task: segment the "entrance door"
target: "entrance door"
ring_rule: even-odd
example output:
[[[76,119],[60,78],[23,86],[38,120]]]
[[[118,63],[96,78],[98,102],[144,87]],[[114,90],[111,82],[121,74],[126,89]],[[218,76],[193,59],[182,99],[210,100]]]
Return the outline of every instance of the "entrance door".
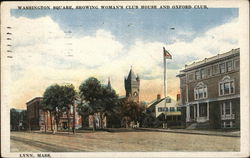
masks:
[[[67,122],[62,122],[63,124],[63,129],[67,129],[68,127]]]

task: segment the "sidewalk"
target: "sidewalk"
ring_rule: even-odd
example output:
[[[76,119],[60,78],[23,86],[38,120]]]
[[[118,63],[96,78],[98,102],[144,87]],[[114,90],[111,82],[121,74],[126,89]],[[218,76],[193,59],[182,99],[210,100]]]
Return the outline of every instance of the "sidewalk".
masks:
[[[217,131],[201,130],[196,130],[180,129],[167,129],[151,128],[137,128],[137,130],[152,131],[164,132],[175,133],[191,134],[204,135],[220,136],[233,137],[240,137],[240,131]]]

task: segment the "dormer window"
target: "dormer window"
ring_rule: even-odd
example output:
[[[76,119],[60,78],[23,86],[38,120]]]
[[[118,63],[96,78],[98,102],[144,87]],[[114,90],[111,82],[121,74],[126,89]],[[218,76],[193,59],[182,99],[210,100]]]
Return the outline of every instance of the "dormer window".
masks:
[[[203,82],[199,82],[201,83],[198,83],[194,90],[194,99],[197,100],[207,98],[207,87]]]

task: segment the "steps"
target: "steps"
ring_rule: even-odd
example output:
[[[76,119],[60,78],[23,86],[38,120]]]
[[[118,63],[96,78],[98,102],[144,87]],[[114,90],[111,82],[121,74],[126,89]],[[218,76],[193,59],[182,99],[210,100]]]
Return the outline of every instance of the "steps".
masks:
[[[185,129],[209,129],[210,127],[209,121],[205,121],[207,122],[201,122],[203,123],[198,122],[200,123],[195,122],[189,123],[187,124],[187,128]]]
[[[197,123],[190,123],[192,124],[188,125],[186,129],[196,129],[197,127]]]

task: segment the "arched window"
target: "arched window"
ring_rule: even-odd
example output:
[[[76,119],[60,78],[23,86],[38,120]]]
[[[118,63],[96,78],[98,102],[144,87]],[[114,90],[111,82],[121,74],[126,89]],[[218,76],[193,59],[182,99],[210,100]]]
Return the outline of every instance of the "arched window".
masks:
[[[203,82],[199,82],[201,83],[198,83],[194,89],[194,99],[197,100],[207,98],[207,87]]]
[[[224,95],[233,94],[235,89],[234,85],[234,81],[232,78],[231,80],[229,76],[225,76],[221,81],[220,83],[219,81],[219,94],[220,96]]]

